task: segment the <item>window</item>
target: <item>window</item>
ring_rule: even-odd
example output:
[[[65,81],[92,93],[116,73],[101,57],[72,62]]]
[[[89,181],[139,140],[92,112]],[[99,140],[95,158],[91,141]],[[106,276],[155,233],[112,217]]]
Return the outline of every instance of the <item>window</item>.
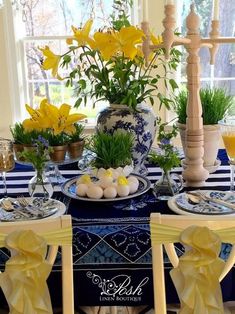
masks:
[[[235,100],[235,44],[220,44],[216,57],[215,65],[210,65],[210,57],[208,48],[201,48],[199,53],[201,64],[201,86],[220,87],[225,89],[229,94],[234,96]],[[235,4],[234,0],[221,0],[219,9],[220,15],[220,35],[226,37],[235,37]],[[200,29],[202,37],[208,37],[211,30],[212,8],[213,0],[194,0],[195,4],[196,10],[201,19]],[[187,0],[178,1],[178,10],[181,22],[180,28],[183,35],[187,32],[185,23],[186,17],[190,10],[190,5],[191,1]],[[186,73],[186,60],[187,54],[184,48],[183,51],[183,56],[179,71],[180,71],[179,79],[182,84],[185,85],[187,80]],[[234,115],[235,113],[235,105],[234,107]]]
[[[38,48],[49,44],[51,49],[57,53],[62,53],[66,51],[66,46],[65,41],[66,37],[72,34],[71,29],[71,25],[78,27],[84,24],[91,17],[94,21],[93,28],[97,29],[105,24],[107,25],[109,16],[113,11],[113,1],[109,0],[28,0],[24,1],[13,1],[13,9],[21,20],[20,23],[22,27],[20,42],[20,55],[19,59],[22,65],[23,81],[25,88],[23,89],[24,93],[22,105],[27,102],[33,107],[37,107],[43,98],[48,98],[51,103],[59,105],[64,102],[68,103],[73,106],[77,98],[76,89],[71,87],[66,87],[64,81],[59,81],[51,76],[50,71],[46,71],[41,68],[42,54]],[[94,110],[92,104],[92,100],[86,107],[80,106],[78,111],[85,113],[88,117],[88,122],[94,124],[97,113],[108,104],[99,102]],[[66,75],[66,71],[62,68],[59,72]],[[24,118],[25,113],[23,109],[20,119]],[[15,25],[16,31],[19,26],[18,21]]]

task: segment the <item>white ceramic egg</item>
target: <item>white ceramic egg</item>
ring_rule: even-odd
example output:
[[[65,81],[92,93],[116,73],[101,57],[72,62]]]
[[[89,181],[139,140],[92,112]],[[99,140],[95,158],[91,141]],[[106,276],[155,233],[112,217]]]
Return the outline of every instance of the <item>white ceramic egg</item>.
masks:
[[[77,185],[76,192],[77,195],[82,197],[86,196],[86,193],[88,188],[87,184],[86,184],[81,183]]]
[[[97,172],[97,178],[101,178],[106,172],[106,169],[102,168],[99,168]]]
[[[126,177],[130,175],[130,174],[133,170],[133,167],[129,165],[126,165],[123,169],[123,173]]]
[[[129,195],[130,189],[128,185],[118,185],[117,188],[117,192],[120,197],[124,197]]]
[[[133,182],[137,184],[138,185],[139,185],[139,181],[136,177],[132,176],[129,176],[128,179],[127,177],[128,183]]]
[[[104,189],[110,186],[111,186],[111,185],[113,182],[113,178],[108,176],[102,176],[97,183],[98,185]]]
[[[128,187],[129,185],[130,193],[131,194],[135,193],[138,189],[138,184],[137,184],[134,182],[129,182]]]
[[[105,187],[103,194],[104,192],[104,197],[108,199],[115,198],[117,195],[117,190],[114,186],[110,186],[106,188]]]
[[[103,194],[103,190],[100,186],[94,185],[92,185],[88,187],[87,191],[87,195],[89,198],[98,199],[102,198]]]

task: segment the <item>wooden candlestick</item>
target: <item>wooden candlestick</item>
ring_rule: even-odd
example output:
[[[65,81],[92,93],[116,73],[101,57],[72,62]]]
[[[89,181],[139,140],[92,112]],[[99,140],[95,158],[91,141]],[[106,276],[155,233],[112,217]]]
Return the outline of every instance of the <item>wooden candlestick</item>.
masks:
[[[163,45],[165,49],[165,55],[166,59],[169,59],[170,51],[171,48],[173,43],[174,43],[175,38],[174,29],[175,31],[176,22],[174,17],[175,11],[175,6],[170,4],[166,4],[168,5],[165,5],[165,17],[163,21],[164,29],[163,33],[162,34],[163,41]]]
[[[149,55],[151,51],[150,46],[150,38],[149,23],[145,21],[144,20],[141,24],[141,28],[143,31],[145,35],[145,38],[142,45],[142,49],[145,60],[145,64],[147,67],[148,63]]]
[[[209,33],[211,39],[215,39],[219,37],[219,21],[217,20],[212,20],[211,25],[211,30],[210,35]],[[210,64],[213,65],[215,64],[215,57],[218,50],[219,45],[218,44],[214,42],[212,45],[212,48],[210,48]]]
[[[212,30],[210,34],[210,38],[201,38],[199,31],[200,21],[198,16],[194,11],[194,5],[191,5],[191,11],[187,18],[187,34],[186,38],[178,37],[174,34],[175,24],[174,14],[175,12],[175,7],[171,4],[167,4],[165,7],[165,17],[163,21],[164,29],[163,34],[163,44],[146,46],[148,41],[150,44],[148,24],[142,23],[142,28],[146,34],[146,38],[143,45],[144,55],[148,58],[150,51],[159,48],[165,48],[166,52],[166,58],[169,58],[171,46],[184,45],[186,48],[188,53],[187,64],[187,77],[188,81],[187,85],[188,91],[187,116],[186,125],[186,158],[185,163],[187,167],[183,172],[183,176],[187,186],[197,187],[205,185],[204,184],[209,175],[208,171],[203,166],[204,144],[203,126],[201,102],[199,94],[200,86],[200,66],[199,49],[202,47],[207,47],[210,49],[211,57],[211,63],[214,63],[216,53],[218,49],[218,44],[223,43],[235,43],[235,38],[231,38],[219,37],[219,22],[217,18],[212,21]],[[218,7],[218,1],[215,1],[216,7]],[[216,13],[218,16],[218,9]]]
[[[187,84],[188,92],[187,113],[186,128],[186,161],[185,159],[186,168],[183,172],[183,177],[185,180],[187,186],[199,187],[204,185],[209,173],[203,166],[204,144],[203,123],[201,102],[199,93],[200,87],[200,59],[198,53],[199,53],[201,37],[199,31],[200,20],[194,11],[194,5],[191,5],[191,11],[187,18],[186,23],[188,31],[186,37],[190,39],[190,43],[186,45],[187,53],[188,51],[187,66],[187,74],[188,80]]]

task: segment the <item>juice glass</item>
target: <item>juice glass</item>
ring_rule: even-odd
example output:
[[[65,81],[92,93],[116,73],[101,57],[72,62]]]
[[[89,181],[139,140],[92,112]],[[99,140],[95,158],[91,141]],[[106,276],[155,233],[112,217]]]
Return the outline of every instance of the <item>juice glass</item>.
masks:
[[[226,118],[223,120],[221,120],[217,123],[219,123],[224,144],[229,160],[231,177],[230,182],[230,191],[234,191],[234,177],[235,157],[235,116],[231,116]]]

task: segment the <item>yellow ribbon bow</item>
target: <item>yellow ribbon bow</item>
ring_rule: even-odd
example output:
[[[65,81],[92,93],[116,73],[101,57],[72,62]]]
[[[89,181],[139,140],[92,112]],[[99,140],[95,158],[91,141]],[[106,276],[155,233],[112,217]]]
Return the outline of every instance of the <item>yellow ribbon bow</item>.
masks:
[[[64,228],[63,230],[44,233],[43,237],[35,233],[31,230],[15,231],[8,235],[0,234],[0,247],[4,246],[9,248],[11,252],[11,257],[6,263],[4,273],[0,273],[0,285],[6,297],[10,310],[10,314],[53,314],[50,296],[46,281],[51,271],[52,267],[45,259],[47,252],[47,244],[58,245],[62,243],[69,246],[72,242],[72,228]]]
[[[192,226],[181,232],[180,242],[186,245],[186,248],[190,247],[179,260],[179,264],[177,268],[173,269],[170,273],[180,299],[181,305],[180,314],[196,314],[200,313],[207,314],[219,314],[223,313],[223,306],[222,295],[219,281],[219,277],[221,274],[225,263],[218,257],[221,247],[221,242],[219,236],[214,233],[206,227],[200,227]]]
[[[164,244],[182,242],[186,247],[186,251],[184,255],[179,258],[179,266],[171,271],[171,276],[175,285],[181,304],[180,314],[224,314],[221,289],[219,279],[224,269],[225,262],[218,257],[221,247],[221,242],[228,243],[235,243],[235,232],[234,228],[229,228],[212,231],[206,227],[192,226],[184,230],[178,227],[174,227],[152,222],[151,225],[151,238],[152,244]]]

